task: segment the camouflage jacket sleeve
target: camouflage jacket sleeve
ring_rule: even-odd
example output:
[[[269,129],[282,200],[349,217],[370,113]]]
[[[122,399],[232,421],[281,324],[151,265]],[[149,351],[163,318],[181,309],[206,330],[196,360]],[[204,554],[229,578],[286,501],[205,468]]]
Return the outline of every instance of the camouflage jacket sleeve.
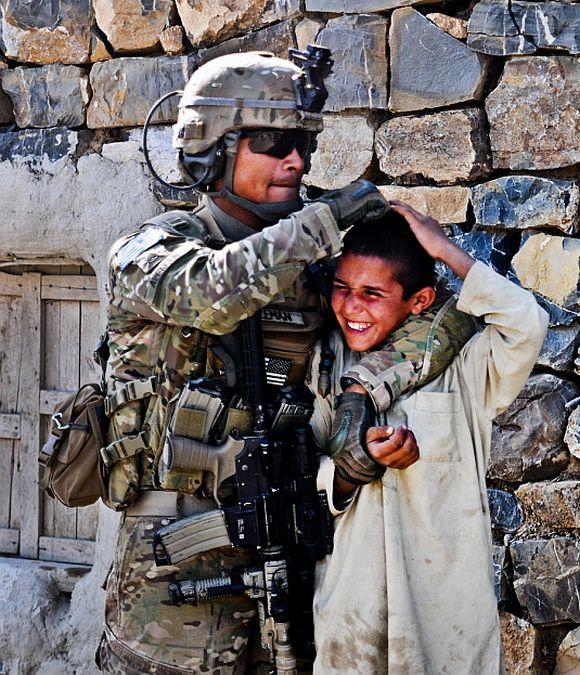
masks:
[[[403,394],[411,391],[432,380],[443,372],[476,331],[477,325],[473,318],[457,309],[456,297],[445,290],[439,292],[435,303],[423,314],[416,316],[412,315],[393,333],[389,336],[389,340],[379,349],[368,353],[340,378],[343,389],[354,383],[362,385],[372,397],[377,413],[385,412],[394,400]]]
[[[291,286],[306,264],[339,252],[341,244],[340,234],[329,207],[323,203],[306,205],[302,210],[240,241],[231,243],[218,250],[210,248],[198,239],[160,231],[157,238],[154,234],[146,238],[141,230],[116,243],[111,251],[109,289],[111,305],[131,315],[179,326],[191,326],[212,334],[225,334],[234,330],[242,319],[253,314]]]

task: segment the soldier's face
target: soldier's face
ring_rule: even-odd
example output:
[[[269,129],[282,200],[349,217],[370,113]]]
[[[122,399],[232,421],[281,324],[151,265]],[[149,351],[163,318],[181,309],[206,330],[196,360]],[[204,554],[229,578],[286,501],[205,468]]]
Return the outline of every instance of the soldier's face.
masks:
[[[254,153],[249,149],[249,138],[241,138],[234,167],[233,182],[233,190],[235,194],[257,203],[269,203],[297,199],[301,180],[304,172],[305,164],[296,147],[286,156],[280,159],[264,153]]]
[[[404,301],[403,296],[403,287],[393,276],[392,266],[382,259],[376,257],[347,254],[340,257],[334,280],[331,303],[334,313],[350,349],[359,352],[365,351],[382,344],[391,333],[412,313],[419,313],[416,294]]]

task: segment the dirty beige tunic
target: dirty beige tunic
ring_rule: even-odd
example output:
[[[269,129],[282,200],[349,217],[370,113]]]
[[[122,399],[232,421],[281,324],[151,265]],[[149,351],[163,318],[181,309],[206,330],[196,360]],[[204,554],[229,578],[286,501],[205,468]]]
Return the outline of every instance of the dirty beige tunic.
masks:
[[[459,298],[458,309],[485,318],[486,328],[468,342],[446,372],[420,390],[396,401],[387,414],[389,425],[407,424],[416,435],[422,458],[406,471],[387,470],[382,480],[363,487],[347,510],[335,518],[335,552],[319,564],[315,604],[315,631],[318,653],[314,673],[414,675],[496,675],[503,670],[491,561],[491,538],[485,478],[489,455],[492,419],[513,401],[533,367],[546,333],[547,316],[530,295],[479,262],[469,271]],[[324,399],[318,396],[313,423],[318,442],[324,445],[329,437],[332,395]],[[337,334],[334,391],[338,391],[340,373],[360,356],[348,351]],[[325,457],[319,475],[319,487],[332,491],[333,463]],[[317,380],[319,358],[311,366]]]

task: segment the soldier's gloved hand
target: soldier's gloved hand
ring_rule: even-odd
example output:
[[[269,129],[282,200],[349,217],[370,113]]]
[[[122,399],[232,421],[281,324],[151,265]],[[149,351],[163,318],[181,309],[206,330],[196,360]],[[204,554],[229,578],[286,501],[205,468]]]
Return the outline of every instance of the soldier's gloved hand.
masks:
[[[344,230],[360,220],[376,219],[385,214],[390,208],[388,201],[384,198],[374,184],[367,180],[360,179],[341,189],[333,190],[325,193],[315,201],[323,202],[329,205],[338,225],[339,229]]]
[[[369,395],[353,392],[344,392],[337,399],[329,444],[329,453],[334,462],[338,476],[352,485],[362,485],[373,481],[381,477],[386,469],[369,456],[365,448],[365,436],[373,421],[374,413]]]

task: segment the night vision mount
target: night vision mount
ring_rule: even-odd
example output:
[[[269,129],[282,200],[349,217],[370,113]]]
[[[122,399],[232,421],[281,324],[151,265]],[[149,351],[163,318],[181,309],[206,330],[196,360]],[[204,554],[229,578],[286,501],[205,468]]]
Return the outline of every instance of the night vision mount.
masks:
[[[296,79],[295,83],[300,104],[300,109],[306,112],[320,113],[328,97],[328,92],[323,80],[331,73],[334,60],[330,58],[331,53],[330,49],[320,46],[308,44],[307,48],[304,52],[293,48],[289,49],[289,59],[302,69],[302,74]]]

